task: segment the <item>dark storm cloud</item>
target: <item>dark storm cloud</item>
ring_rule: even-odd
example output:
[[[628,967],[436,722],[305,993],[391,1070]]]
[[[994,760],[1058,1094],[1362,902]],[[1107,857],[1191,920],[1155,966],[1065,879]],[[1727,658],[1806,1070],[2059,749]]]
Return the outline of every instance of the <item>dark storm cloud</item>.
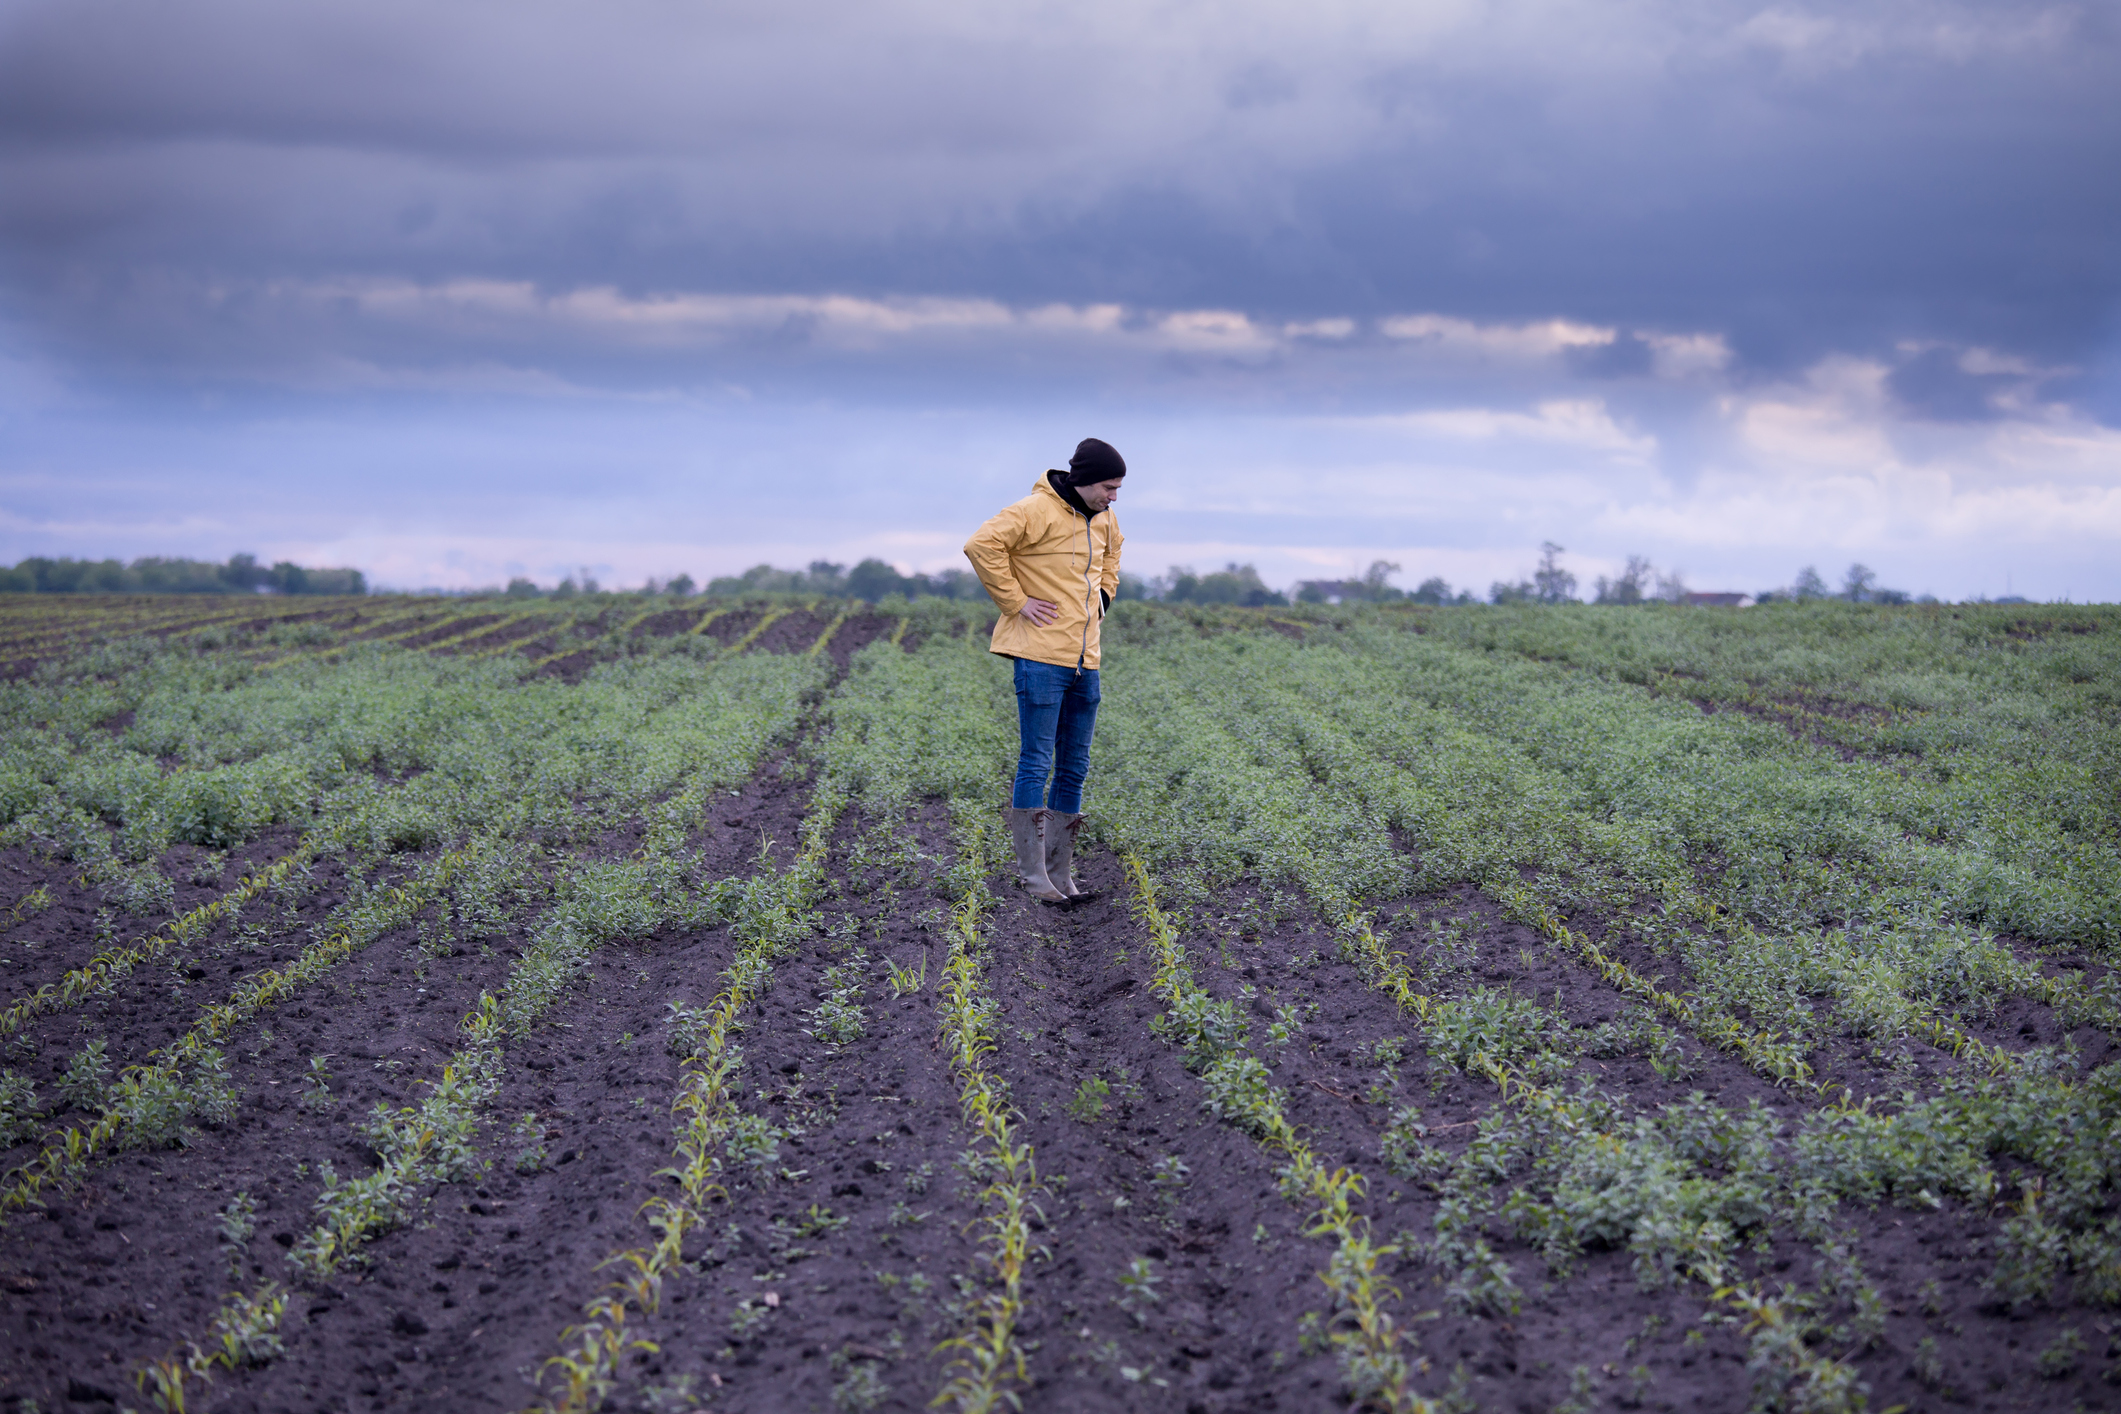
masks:
[[[2121,48],[2105,8],[1725,5],[1424,7],[1232,5],[1011,13],[914,5],[163,4],[77,0],[13,5],[0,15],[0,289],[34,342],[90,373],[247,376],[311,359],[409,367],[460,357],[463,331],[375,323],[358,304],[317,297],[320,280],[519,281],[547,290],[952,297],[1156,310],[1226,308],[1277,321],[1435,311],[1476,320],[1554,319],[1722,335],[1748,366],[1782,372],[1839,349],[1881,354],[1906,341],[2001,348],[2046,364],[2085,362],[2110,335],[2120,282]],[[524,365],[595,362],[623,380],[659,357],[724,365],[724,352],[615,352],[521,329],[512,357]],[[1639,340],[1570,355],[1586,378],[1644,372]],[[1918,371],[1894,384],[1903,400],[1925,403]],[[799,372],[801,327],[776,335]]]

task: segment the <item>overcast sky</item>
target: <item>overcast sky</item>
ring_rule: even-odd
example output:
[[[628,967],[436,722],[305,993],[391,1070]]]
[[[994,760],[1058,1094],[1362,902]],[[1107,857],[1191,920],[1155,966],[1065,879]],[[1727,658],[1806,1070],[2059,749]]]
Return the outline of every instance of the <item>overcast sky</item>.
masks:
[[[384,584],[461,586],[588,569],[610,583],[877,554],[910,569],[951,567],[969,530],[1090,434],[1117,444],[1132,468],[1120,505],[1130,570],[1254,561],[1272,584],[1358,571],[1375,557],[1483,590],[1557,540],[1585,583],[1639,551],[1702,588],[1760,589],[1860,560],[1911,592],[2121,598],[2121,15],[2112,4],[1592,2],[1492,4],[1356,0],[1023,6],[828,0],[790,3],[0,0],[0,554],[260,556],[359,565]]]

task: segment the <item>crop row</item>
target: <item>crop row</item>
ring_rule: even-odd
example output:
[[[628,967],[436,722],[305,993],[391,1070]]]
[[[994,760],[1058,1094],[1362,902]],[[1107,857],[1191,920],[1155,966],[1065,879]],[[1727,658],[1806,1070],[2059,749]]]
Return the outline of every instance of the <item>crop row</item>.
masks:
[[[612,1386],[625,1353],[654,1347],[628,1333],[631,1315],[657,1313],[663,1284],[684,1262],[686,1239],[706,1224],[711,1200],[728,1195],[720,1180],[740,1112],[743,1053],[734,1036],[740,1012],[768,985],[775,961],[790,952],[815,924],[814,906],[822,887],[826,844],[839,811],[835,797],[820,795],[803,824],[801,849],[787,870],[768,869],[749,881],[719,890],[718,912],[730,922],[735,948],[722,990],[699,1012],[673,1007],[678,1043],[686,1053],[671,1110],[677,1115],[675,1163],[658,1175],[675,1181],[677,1197],[653,1197],[644,1209],[655,1242],[615,1253],[599,1266],[619,1268],[621,1277],[584,1307],[584,1320],[561,1333],[561,1351],[544,1366],[547,1414],[577,1414],[600,1407]]]

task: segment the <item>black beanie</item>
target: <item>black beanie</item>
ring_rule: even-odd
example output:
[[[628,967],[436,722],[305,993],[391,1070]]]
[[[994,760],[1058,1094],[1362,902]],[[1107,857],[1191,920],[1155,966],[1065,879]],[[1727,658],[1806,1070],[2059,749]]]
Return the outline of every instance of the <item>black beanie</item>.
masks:
[[[1120,454],[1108,443],[1096,438],[1086,438],[1080,442],[1069,462],[1069,471],[1065,479],[1068,485],[1078,487],[1123,478],[1126,474],[1126,465]]]

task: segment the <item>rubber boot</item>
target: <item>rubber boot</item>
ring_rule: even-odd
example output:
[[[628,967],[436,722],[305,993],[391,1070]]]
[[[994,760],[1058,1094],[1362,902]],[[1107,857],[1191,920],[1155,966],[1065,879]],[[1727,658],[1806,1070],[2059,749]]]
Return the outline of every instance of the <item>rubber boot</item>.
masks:
[[[1087,902],[1100,896],[1100,891],[1083,889],[1073,876],[1072,863],[1076,839],[1082,820],[1081,813],[1071,814],[1048,810],[1045,831],[1045,848],[1044,855],[1047,877],[1052,886],[1072,903]]]
[[[1046,849],[1045,835],[1048,812],[1043,809],[1022,809],[1011,807],[1006,811],[1011,840],[1014,847],[1022,884],[1034,897],[1045,903],[1064,906],[1069,900],[1050,883],[1045,867]]]

